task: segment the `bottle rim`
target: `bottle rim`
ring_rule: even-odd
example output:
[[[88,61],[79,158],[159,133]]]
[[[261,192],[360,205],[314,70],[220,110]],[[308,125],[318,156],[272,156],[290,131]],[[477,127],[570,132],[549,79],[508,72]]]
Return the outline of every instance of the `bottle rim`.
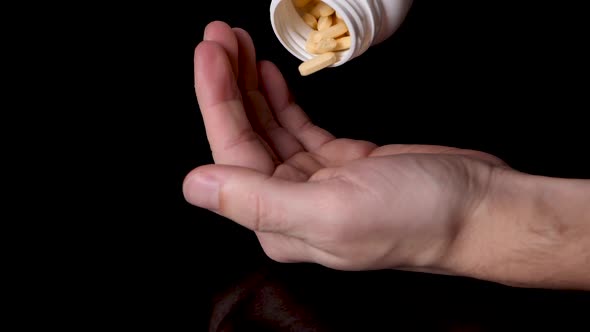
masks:
[[[275,34],[282,45],[286,49],[294,56],[303,62],[317,56],[306,51],[305,46],[308,37],[312,30],[302,19],[293,4],[291,0],[273,0],[271,4],[271,23]],[[351,19],[352,12],[346,9],[342,3],[334,0],[323,0],[327,5],[331,6],[340,17],[347,25],[351,39],[351,44],[350,49],[336,53],[338,58],[337,62],[328,67],[337,67],[351,60],[357,52],[359,42],[359,29]]]

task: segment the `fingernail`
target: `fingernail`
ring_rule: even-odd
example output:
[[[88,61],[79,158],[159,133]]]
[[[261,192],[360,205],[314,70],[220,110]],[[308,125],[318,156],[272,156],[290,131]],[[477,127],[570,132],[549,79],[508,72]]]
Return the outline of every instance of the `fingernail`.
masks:
[[[186,199],[191,204],[210,210],[217,210],[219,206],[219,187],[220,185],[218,180],[211,176],[206,174],[194,174],[185,182],[183,191]]]
[[[208,40],[207,35],[208,28],[207,26],[204,30],[203,36],[203,40],[206,41]]]

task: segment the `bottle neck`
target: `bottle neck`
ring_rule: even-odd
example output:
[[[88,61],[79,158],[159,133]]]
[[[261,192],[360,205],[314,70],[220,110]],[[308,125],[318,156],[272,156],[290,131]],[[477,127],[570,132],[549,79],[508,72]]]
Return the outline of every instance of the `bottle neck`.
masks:
[[[380,30],[382,20],[381,15],[381,0],[323,0],[327,5],[331,6],[348,27],[351,38],[351,45],[349,49],[338,54],[338,61],[330,67],[337,67],[353,59],[367,51],[373,44]],[[281,44],[293,55],[303,61],[309,60],[315,56],[305,51],[305,45],[312,30],[300,17],[291,0],[272,0],[270,10],[272,27]]]
[[[334,8],[343,17],[347,16],[346,20],[352,35],[354,30],[355,39],[359,41],[352,57],[355,57],[365,52],[368,48],[384,41],[390,37],[399,27],[403,22],[413,4],[413,0],[322,0]]]
[[[382,23],[380,5],[382,0],[323,0],[326,4],[330,5],[347,24],[351,38],[351,46],[350,51],[342,56],[341,64],[351,60],[365,53],[373,44],[380,31]]]

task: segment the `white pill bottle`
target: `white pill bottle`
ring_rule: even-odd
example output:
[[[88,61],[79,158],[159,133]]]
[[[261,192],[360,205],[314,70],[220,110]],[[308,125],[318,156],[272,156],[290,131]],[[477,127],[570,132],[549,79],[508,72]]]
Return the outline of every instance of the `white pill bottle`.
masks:
[[[339,17],[343,19],[347,26],[351,37],[351,45],[348,50],[339,52],[337,62],[329,67],[338,67],[363,54],[371,47],[382,42],[392,36],[404,20],[414,0],[323,0],[323,2],[333,8]],[[306,51],[305,46],[312,29],[305,23],[297,11],[292,0],[272,0],[270,7],[270,20],[275,34],[283,46],[293,55],[302,61],[308,60],[315,56]]]

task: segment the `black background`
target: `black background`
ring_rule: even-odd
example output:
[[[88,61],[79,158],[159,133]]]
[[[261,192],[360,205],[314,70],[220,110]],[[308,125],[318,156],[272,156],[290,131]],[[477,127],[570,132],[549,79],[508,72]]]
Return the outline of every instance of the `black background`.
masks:
[[[449,321],[507,329],[511,328],[570,324],[581,319],[572,309],[580,305],[583,294],[542,290],[515,289],[477,280],[390,271],[344,273],[310,265],[279,265],[267,260],[252,233],[225,219],[185,203],[180,186],[185,175],[195,167],[212,162],[193,87],[193,52],[207,23],[218,19],[251,32],[260,59],[273,60],[283,72],[298,102],[316,123],[340,137],[370,140],[380,144],[403,143],[437,144],[477,149],[495,154],[520,171],[550,176],[589,178],[587,123],[583,119],[588,107],[587,53],[582,50],[588,38],[582,29],[581,10],[566,2],[532,1],[450,1],[416,0],[404,24],[394,36],[346,65],[304,78],[297,73],[298,60],[281,47],[269,23],[269,1],[228,0],[184,3],[153,3],[121,8],[81,12],[80,21],[99,15],[91,33],[76,36],[86,45],[75,52],[83,57],[79,74],[107,83],[88,91],[89,97],[76,105],[91,121],[102,125],[91,144],[99,149],[87,164],[97,168],[96,185],[107,189],[99,200],[81,199],[88,209],[75,216],[91,229],[76,237],[82,247],[96,234],[102,234],[80,261],[90,262],[77,298],[97,304],[96,309],[87,309],[86,325],[124,326],[130,328],[158,326],[167,331],[206,331],[215,296],[250,278],[264,276],[251,289],[270,287],[296,308],[317,315],[330,326],[380,326],[393,330],[396,324],[411,326]]]

